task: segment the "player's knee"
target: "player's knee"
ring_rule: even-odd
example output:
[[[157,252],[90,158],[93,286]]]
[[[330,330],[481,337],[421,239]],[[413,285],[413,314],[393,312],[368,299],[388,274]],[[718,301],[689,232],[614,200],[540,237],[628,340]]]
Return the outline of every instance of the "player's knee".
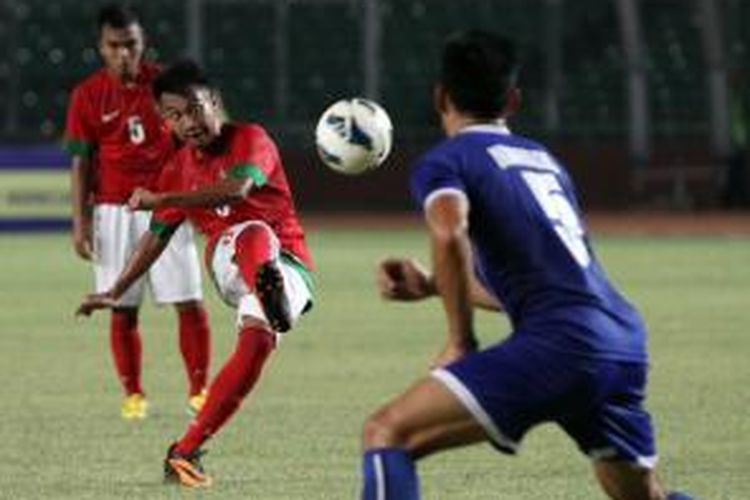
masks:
[[[401,446],[404,444],[403,434],[400,430],[397,421],[391,411],[386,408],[378,411],[367,418],[363,427],[363,445],[365,449],[374,448]]]
[[[273,233],[269,226],[264,223],[259,222],[257,223],[253,223],[248,225],[242,230],[237,239],[238,244],[246,244],[250,245],[263,244],[269,244],[273,237]]]
[[[249,315],[242,315],[240,323],[240,333],[244,332],[245,330],[254,331],[262,331],[268,334],[274,333],[267,321],[258,317]]]
[[[262,319],[255,316],[243,315],[240,322],[240,332],[247,330],[259,331],[263,331],[268,334],[273,335],[273,329],[265,319]]]

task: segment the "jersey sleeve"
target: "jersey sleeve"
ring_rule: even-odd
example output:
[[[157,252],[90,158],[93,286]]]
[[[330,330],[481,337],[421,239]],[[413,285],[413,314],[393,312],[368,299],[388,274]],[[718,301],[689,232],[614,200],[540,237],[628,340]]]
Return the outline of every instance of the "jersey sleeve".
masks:
[[[86,157],[87,158],[91,156],[96,146],[96,141],[88,110],[88,102],[82,89],[79,87],[72,92],[70,102],[67,113],[64,140],[64,148],[70,155]]]
[[[241,130],[233,149],[233,157],[228,167],[228,175],[233,178],[242,179],[251,178],[258,187],[265,185],[272,174],[280,165],[280,157],[276,145],[266,132],[258,125]]]
[[[457,163],[446,157],[439,157],[434,155],[430,155],[417,163],[411,174],[410,185],[412,196],[415,202],[420,208],[424,208],[427,204],[437,193],[449,190],[465,192],[465,186],[459,172],[459,167]]]
[[[156,234],[163,239],[168,239],[178,228],[187,217],[187,215],[183,209],[178,207],[161,207],[155,209],[152,214],[149,231]],[[161,192],[175,190],[181,190],[179,172],[178,166],[174,160],[170,160],[164,165],[157,184],[157,190]]]

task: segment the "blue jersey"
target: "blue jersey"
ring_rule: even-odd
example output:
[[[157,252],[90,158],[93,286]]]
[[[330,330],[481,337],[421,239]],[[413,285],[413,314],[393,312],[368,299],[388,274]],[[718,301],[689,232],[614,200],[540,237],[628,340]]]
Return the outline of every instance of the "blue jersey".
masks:
[[[542,145],[511,133],[502,125],[468,127],[430,150],[418,161],[412,173],[411,184],[413,196],[423,208],[436,194],[445,190],[460,190],[469,200],[469,236],[472,242],[475,272],[479,280],[504,306],[516,333],[531,336],[550,347],[568,353],[603,359],[640,362],[646,361],[645,328],[638,312],[611,284],[595,256],[581,219],[573,185],[565,169]]]

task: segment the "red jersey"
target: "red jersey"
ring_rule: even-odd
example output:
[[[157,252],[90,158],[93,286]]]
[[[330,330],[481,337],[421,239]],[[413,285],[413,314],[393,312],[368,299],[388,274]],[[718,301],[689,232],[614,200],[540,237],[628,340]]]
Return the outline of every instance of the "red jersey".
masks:
[[[92,163],[94,175],[94,202],[125,204],[135,187],[155,188],[163,165],[172,150],[171,138],[158,113],[151,88],[152,82],[159,72],[154,64],[144,63],[140,68],[135,82],[131,85],[126,85],[112,75],[104,68],[97,71],[74,88],[67,114],[65,138],[65,147],[70,154],[88,157]]]
[[[207,252],[211,251],[215,242],[224,230],[236,224],[251,220],[260,220],[268,224],[279,238],[282,250],[292,254],[312,270],[312,260],[294,206],[292,195],[276,145],[261,126],[254,124],[237,124],[226,124],[222,131],[220,147],[215,151],[198,150],[187,145],[175,152],[164,168],[159,183],[159,191],[189,191],[213,184],[228,177],[253,179],[254,185],[243,200],[234,204],[211,208],[195,207],[188,208],[168,207],[155,209],[152,218],[152,230],[157,232],[173,228],[188,218],[209,240]]]

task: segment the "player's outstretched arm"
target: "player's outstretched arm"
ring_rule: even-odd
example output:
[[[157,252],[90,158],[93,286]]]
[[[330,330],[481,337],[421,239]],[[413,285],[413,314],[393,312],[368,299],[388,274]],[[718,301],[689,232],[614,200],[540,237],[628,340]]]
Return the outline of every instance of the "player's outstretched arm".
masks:
[[[418,301],[438,295],[434,277],[417,260],[410,258],[389,257],[379,261],[376,272],[376,284],[381,295],[385,300],[404,301]],[[504,310],[501,303],[480,283],[472,272],[469,277],[471,302],[475,307],[500,312]]]
[[[90,199],[92,184],[91,165],[89,159],[79,155],[74,155],[71,164],[71,179],[72,225],[72,234],[74,249],[77,255],[85,260],[91,260],[93,255],[92,238],[92,217]]]
[[[160,207],[177,207],[181,208],[194,207],[202,207],[209,208],[232,204],[240,201],[245,198],[254,185],[253,179],[249,178],[236,179],[228,178],[210,185],[205,186],[193,191],[171,191],[155,193],[142,188],[135,189],[129,200],[129,207],[133,210],[150,210]]]
[[[473,307],[471,293],[471,256],[468,235],[468,218],[469,204],[465,196],[454,192],[446,192],[435,197],[426,208],[426,217],[430,232],[434,278],[436,288],[442,299],[448,322],[448,337],[446,347],[434,362],[439,366],[451,362],[476,349],[477,343],[473,328]]]
[[[96,310],[114,307],[119,299],[128,289],[137,280],[146,272],[161,254],[168,244],[171,235],[160,235],[148,230],[140,239],[135,249],[115,283],[109,291],[101,293],[86,295],[77,310],[75,314],[88,316]]]

